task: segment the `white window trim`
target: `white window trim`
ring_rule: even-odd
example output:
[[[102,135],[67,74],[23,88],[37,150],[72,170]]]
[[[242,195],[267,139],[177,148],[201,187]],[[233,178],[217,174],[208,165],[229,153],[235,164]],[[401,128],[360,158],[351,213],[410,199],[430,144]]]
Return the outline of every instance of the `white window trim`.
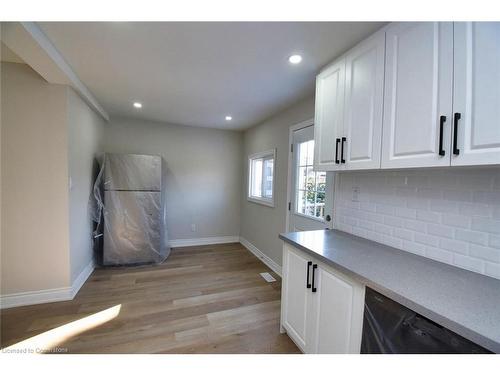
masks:
[[[248,160],[247,187],[247,200],[251,202],[264,205],[270,207],[275,207],[275,199],[276,167],[276,148],[269,150],[252,154],[248,156]],[[274,161],[273,166],[273,172],[272,195],[271,199],[266,198],[262,198],[251,196],[252,167],[251,166],[253,159],[264,158],[267,157],[272,157]]]

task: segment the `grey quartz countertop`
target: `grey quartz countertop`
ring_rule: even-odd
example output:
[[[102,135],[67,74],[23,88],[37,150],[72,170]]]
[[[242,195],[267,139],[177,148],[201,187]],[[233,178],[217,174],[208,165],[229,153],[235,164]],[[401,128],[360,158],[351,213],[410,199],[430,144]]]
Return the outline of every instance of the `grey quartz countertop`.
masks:
[[[500,353],[500,280],[478,274],[400,250],[336,230],[320,230],[316,231],[294,232],[279,235],[281,239],[336,269],[345,273],[371,288],[464,337],[496,353]]]

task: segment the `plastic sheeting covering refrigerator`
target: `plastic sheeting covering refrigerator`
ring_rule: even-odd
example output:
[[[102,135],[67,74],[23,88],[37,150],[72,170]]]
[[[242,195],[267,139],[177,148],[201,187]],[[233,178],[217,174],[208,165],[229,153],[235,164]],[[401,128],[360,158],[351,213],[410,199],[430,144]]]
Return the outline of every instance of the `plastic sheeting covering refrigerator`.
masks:
[[[102,187],[93,189],[97,199],[101,203],[103,220],[103,242],[102,265],[127,265],[151,263],[163,262],[170,253],[166,225],[165,188],[165,168],[161,156],[129,154],[104,154],[103,167],[95,184]],[[105,195],[100,194],[103,190]]]

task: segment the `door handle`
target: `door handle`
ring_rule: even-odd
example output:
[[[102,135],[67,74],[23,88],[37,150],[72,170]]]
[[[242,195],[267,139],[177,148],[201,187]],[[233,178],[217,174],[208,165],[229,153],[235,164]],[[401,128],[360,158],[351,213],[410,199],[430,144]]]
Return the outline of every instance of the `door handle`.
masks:
[[[310,266],[312,265],[312,261],[308,261],[307,266],[306,284],[306,288],[311,288],[311,284],[309,283],[310,273]]]
[[[461,113],[455,113],[454,116],[453,143],[453,154],[455,155],[459,155],[460,151],[458,148],[457,142],[458,132],[458,122],[461,118]]]
[[[338,158],[338,151],[340,140],[340,138],[337,138],[336,140],[336,144],[335,159],[335,163],[337,164],[341,163],[340,162]]]
[[[314,294],[317,290],[317,288],[315,286],[315,271],[317,268],[318,267],[317,264],[314,264],[312,270],[312,291]]]
[[[445,151],[443,148],[443,132],[444,124],[446,120],[446,116],[440,116],[440,121],[439,140],[439,154],[440,156],[444,156],[445,155]]]
[[[326,221],[329,222],[331,221],[331,217],[328,213],[325,218]]]
[[[346,141],[346,137],[342,137],[341,150],[341,163],[345,163],[344,154],[344,145]]]

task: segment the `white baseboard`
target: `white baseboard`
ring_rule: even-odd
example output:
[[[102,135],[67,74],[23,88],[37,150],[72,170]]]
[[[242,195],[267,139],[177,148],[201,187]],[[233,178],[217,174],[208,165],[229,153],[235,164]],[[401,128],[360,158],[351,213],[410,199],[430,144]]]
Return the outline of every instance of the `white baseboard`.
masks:
[[[53,302],[71,300],[72,298],[72,287],[64,287],[62,288],[58,288],[35,291],[16,293],[0,296],[0,308],[3,309],[20,306],[30,305]]]
[[[169,240],[169,246],[174,248],[177,247],[181,247],[196,246],[216,244],[233,243],[239,243],[239,236],[224,236],[220,237],[209,237],[201,238],[185,239]]]
[[[72,295],[71,299],[73,299],[76,295],[85,282],[89,277],[92,273],[95,267],[94,260],[92,259],[89,263],[81,272],[75,280],[73,281],[71,289],[72,289]]]
[[[92,261],[86,266],[74,281],[71,287],[66,287],[42,290],[16,293],[0,296],[0,309],[4,309],[14,307],[46,303],[62,301],[72,300],[82,286],[91,274],[94,269],[94,262]]]
[[[251,252],[265,264],[281,277],[282,273],[282,267],[279,265],[266,255],[264,253],[243,237],[240,237],[240,243]]]

